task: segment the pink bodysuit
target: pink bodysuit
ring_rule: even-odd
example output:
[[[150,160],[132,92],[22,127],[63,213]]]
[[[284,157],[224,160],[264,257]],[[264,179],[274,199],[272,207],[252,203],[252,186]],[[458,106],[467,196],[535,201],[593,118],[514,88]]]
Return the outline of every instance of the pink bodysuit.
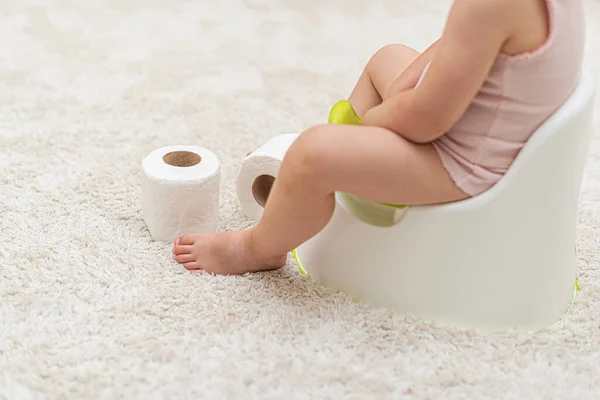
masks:
[[[550,32],[547,42],[535,51],[514,56],[502,53],[498,57],[486,81],[465,113],[449,132],[432,142],[451,177],[462,190],[472,196],[482,193],[494,185],[506,172],[532,133],[567,100],[574,91],[579,81],[584,52],[584,16],[581,0],[546,0],[550,17]]]

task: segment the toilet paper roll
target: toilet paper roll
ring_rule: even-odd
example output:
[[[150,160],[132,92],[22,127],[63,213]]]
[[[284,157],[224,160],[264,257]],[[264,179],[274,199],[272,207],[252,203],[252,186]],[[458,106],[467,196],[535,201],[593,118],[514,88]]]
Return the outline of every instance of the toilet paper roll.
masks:
[[[262,216],[268,195],[277,176],[283,159],[289,148],[299,135],[292,133],[278,135],[272,138],[244,159],[238,173],[236,180],[236,186],[237,198],[242,210],[247,217],[255,221],[259,221]]]
[[[153,239],[157,241],[174,241],[179,235],[197,233],[213,233],[217,230],[220,183],[220,161],[214,153],[202,147],[178,145],[160,148],[153,151],[143,159],[141,164],[142,180],[142,207],[143,217]]]

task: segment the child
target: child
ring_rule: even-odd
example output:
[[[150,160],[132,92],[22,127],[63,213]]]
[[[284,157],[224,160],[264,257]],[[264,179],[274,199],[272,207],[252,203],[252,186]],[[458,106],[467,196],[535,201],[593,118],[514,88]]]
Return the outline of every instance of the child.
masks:
[[[316,234],[328,223],[334,208],[334,191],[347,192],[372,201],[394,204],[420,205],[451,202],[478,195],[492,186],[501,178],[535,129],[568,99],[578,83],[583,56],[584,34],[584,19],[581,0],[454,0],[442,38],[421,54],[400,44],[384,47],[371,58],[348,100],[362,118],[364,125],[328,125],[316,126],[305,131],[289,149],[268,199],[261,222],[249,230],[208,235],[186,235],[176,239],[173,252],[185,268],[219,274],[239,274],[280,268],[286,263],[287,253]]]

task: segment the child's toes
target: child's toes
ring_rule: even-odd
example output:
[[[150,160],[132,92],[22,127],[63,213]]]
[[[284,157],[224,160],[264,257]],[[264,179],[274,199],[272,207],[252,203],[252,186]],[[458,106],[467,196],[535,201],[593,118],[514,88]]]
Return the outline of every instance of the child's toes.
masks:
[[[177,239],[176,244],[181,245],[192,245],[200,235],[184,235],[182,236],[181,236]]]
[[[188,263],[195,261],[195,257],[192,254],[188,253],[186,254],[180,254],[176,255],[175,260],[178,262],[183,264]]]
[[[184,267],[188,270],[193,271],[200,271],[201,269],[201,265],[194,261],[190,261],[192,262],[188,262],[184,263]]]
[[[188,254],[192,252],[193,246],[191,245],[177,245],[173,247],[173,254],[177,255],[184,254]]]

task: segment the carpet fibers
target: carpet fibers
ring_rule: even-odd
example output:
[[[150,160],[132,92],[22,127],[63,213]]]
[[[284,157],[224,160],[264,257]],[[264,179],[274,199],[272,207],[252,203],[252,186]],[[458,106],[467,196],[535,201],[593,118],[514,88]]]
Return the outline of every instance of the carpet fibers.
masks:
[[[187,273],[171,257],[170,246],[152,242],[141,217],[139,162],[149,151],[167,144],[193,144],[207,147],[217,153],[223,163],[219,229],[238,229],[250,226],[235,201],[234,176],[244,154],[277,133],[296,132],[326,120],[330,105],[347,96],[370,55],[386,43],[401,42],[422,50],[439,36],[451,1],[369,0],[172,0],[22,0],[0,2],[0,399],[360,399],[468,399],[596,399],[600,392],[600,105],[596,105],[595,134],[582,190],[578,236],[580,292],[570,313],[559,324],[535,333],[515,332],[496,334],[420,322],[392,312],[355,303],[342,294],[325,290],[290,265],[277,272],[240,277],[211,277]],[[600,2],[585,0],[589,23],[586,65],[600,80]]]

